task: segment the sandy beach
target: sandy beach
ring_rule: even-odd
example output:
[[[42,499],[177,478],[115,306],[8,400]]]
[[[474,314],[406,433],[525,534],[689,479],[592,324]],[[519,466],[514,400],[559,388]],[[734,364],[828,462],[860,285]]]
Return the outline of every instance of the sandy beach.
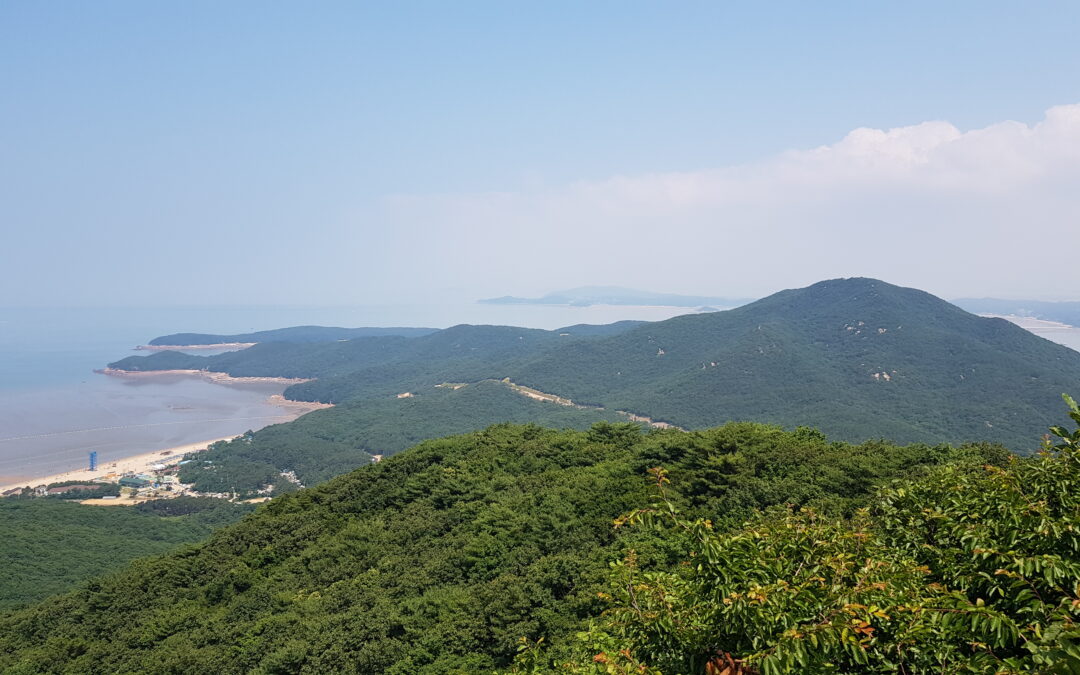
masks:
[[[115,478],[126,473],[143,473],[150,472],[153,465],[161,463],[165,460],[175,463],[181,455],[205,450],[210,445],[221,440],[229,440],[235,436],[232,436],[160,449],[108,462],[102,462],[94,472],[84,468],[38,478],[0,485],[0,493],[16,488],[29,486],[33,487],[67,481],[92,481],[96,479]]]

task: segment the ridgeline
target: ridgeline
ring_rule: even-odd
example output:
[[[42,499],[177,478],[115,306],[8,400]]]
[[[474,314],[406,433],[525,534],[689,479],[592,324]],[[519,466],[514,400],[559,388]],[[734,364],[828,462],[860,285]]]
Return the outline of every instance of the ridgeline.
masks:
[[[865,278],[827,280],[803,289],[784,291],[733,310],[685,316],[644,324],[628,322],[603,329],[578,327],[549,331],[497,326],[457,326],[419,337],[385,336],[319,343],[262,343],[241,351],[207,357],[165,352],[146,357],[130,357],[109,366],[126,370],[204,369],[236,376],[271,376],[312,379],[285,390],[290,399],[336,403],[388,399],[406,391],[422,396],[444,381],[469,383],[502,378],[583,404],[635,413],[686,428],[701,428],[743,418],[794,427],[812,425],[837,438],[854,442],[883,436],[902,442],[958,442],[980,440],[1000,442],[1019,452],[1030,452],[1043,428],[1060,421],[1058,396],[1080,384],[1080,353],[1036,336],[1004,320],[978,317],[924,292]],[[478,412],[463,404],[457,411],[465,421]],[[367,448],[381,455],[386,448]]]

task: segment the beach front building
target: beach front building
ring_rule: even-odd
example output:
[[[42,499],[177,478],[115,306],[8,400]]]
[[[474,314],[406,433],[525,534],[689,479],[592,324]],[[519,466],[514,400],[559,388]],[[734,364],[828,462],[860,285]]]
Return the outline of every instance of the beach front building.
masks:
[[[125,476],[120,478],[118,482],[121,487],[127,487],[137,489],[144,488],[150,486],[152,482],[133,476]]]

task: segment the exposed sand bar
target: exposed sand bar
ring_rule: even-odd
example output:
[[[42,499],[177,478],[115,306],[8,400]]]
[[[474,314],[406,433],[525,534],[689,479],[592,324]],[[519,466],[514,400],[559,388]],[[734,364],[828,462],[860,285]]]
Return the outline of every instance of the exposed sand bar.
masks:
[[[1005,319],[1024,328],[1034,332],[1041,330],[1047,331],[1060,330],[1075,330],[1078,328],[1067,324],[1055,321],[1040,319],[1034,317],[1011,315],[989,314],[980,314],[980,316]]]
[[[137,350],[160,351],[173,350],[187,351],[200,350],[240,350],[253,346],[258,343],[243,343],[236,342],[232,343],[223,343],[192,345],[139,345],[134,348]]]
[[[29,486],[33,487],[67,481],[89,481],[106,478],[111,473],[117,477],[125,473],[145,473],[150,471],[153,465],[161,463],[164,459],[205,450],[210,445],[221,440],[229,440],[235,436],[226,437],[166,448],[131,456],[113,461],[99,463],[98,470],[79,469],[33,479],[24,480],[0,486],[0,493],[16,488]]]
[[[317,402],[297,401],[286,399],[282,394],[276,394],[269,397],[268,402],[273,405],[288,409],[298,417],[310,411],[334,407],[334,404],[321,403]]]
[[[234,377],[225,373],[200,370],[166,370],[144,371],[133,371],[110,368],[105,368],[94,372],[117,377],[126,377],[143,378],[180,375],[200,377],[215,383],[225,384],[262,383],[291,385],[310,381],[309,379],[299,378],[269,377]]]
[[[312,381],[308,379],[275,377],[235,377],[224,373],[198,370],[131,371],[108,368],[95,372],[118,377],[132,377],[136,378],[162,376],[195,376],[220,384],[294,384]],[[296,416],[315,410],[333,407],[333,404],[307,401],[300,401],[288,399],[281,394],[274,394],[267,399],[270,404],[287,409]]]

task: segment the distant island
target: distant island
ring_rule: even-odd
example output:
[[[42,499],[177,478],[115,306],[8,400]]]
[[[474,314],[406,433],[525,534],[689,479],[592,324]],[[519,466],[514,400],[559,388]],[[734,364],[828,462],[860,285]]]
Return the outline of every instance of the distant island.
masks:
[[[477,302],[488,304],[564,305],[582,307],[597,305],[666,306],[700,308],[701,311],[715,311],[719,308],[734,308],[748,303],[752,299],[684,295],[637,290],[614,286],[586,286],[565,290],[555,291],[538,298],[525,298],[513,296],[504,296],[496,298],[482,299]]]

